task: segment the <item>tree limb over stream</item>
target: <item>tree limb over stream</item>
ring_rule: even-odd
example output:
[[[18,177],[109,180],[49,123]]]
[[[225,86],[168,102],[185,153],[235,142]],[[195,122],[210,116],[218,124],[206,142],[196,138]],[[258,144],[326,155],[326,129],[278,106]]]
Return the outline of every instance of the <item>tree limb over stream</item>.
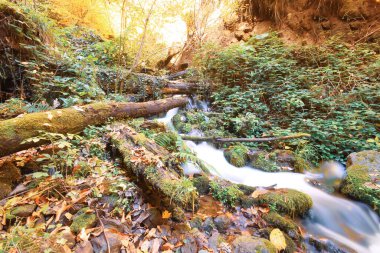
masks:
[[[122,119],[130,117],[145,117],[159,114],[167,111],[173,108],[185,106],[188,102],[187,97],[177,97],[139,103],[126,103],[104,102],[94,103],[82,106],[76,106],[69,108],[59,109],[43,112],[21,115],[12,119],[0,121],[0,157],[8,155],[31,147],[35,147],[44,143],[38,142],[23,142],[31,137],[37,137],[41,131],[65,134],[70,133],[78,133],[84,130],[88,125],[98,125],[105,124],[109,118],[118,119]]]
[[[238,142],[270,142],[282,140],[294,139],[306,137],[304,138],[310,138],[311,136],[310,134],[302,133],[298,133],[300,134],[296,134],[287,136],[272,137],[254,138],[231,138],[211,137],[201,137],[197,136],[181,135],[182,140],[199,141],[215,142],[219,143]]]

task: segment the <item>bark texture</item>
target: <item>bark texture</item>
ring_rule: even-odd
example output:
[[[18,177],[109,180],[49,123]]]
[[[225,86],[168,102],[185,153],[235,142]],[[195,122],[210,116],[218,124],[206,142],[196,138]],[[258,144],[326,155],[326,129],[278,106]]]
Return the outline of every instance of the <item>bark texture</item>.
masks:
[[[152,116],[169,110],[176,107],[181,107],[187,104],[187,97],[178,97],[140,103],[116,103],[112,102],[108,103],[102,102],[90,104],[83,106],[75,106],[70,108],[53,110],[45,112],[35,113],[23,115],[9,120],[0,121],[0,157],[28,148],[40,145],[42,143],[27,142],[29,143],[23,143],[26,139],[38,136],[41,131],[60,133],[64,134],[69,133],[78,133],[85,129],[88,125],[99,125],[104,124],[109,118],[120,119],[132,117]]]
[[[181,135],[181,138],[185,140],[198,141],[202,141],[217,142],[221,143],[236,142],[270,142],[284,140],[300,138],[309,138],[312,136],[309,134],[299,133],[301,134],[297,134],[286,136],[273,137],[253,138],[231,138],[211,137],[205,137],[195,136]]]
[[[187,179],[183,177],[183,173],[165,165],[165,159],[169,158],[170,154],[168,151],[143,135],[138,133],[133,129],[125,125],[117,124],[113,126],[111,135],[111,142],[121,155],[124,164],[130,173],[134,175],[140,183],[141,183],[151,191],[159,201],[159,206],[162,206],[173,212],[174,218],[180,220],[184,218],[183,210],[194,210],[198,207],[196,189]]]

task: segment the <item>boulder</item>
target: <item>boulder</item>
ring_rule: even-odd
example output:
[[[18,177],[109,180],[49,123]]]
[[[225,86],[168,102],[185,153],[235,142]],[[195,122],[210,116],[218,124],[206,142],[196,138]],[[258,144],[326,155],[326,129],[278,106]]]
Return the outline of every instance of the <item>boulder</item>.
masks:
[[[311,208],[313,203],[311,197],[308,195],[299,191],[291,189],[277,189],[258,196],[257,201],[259,204],[263,205],[263,204],[272,206],[280,213],[286,214],[292,217],[298,216],[303,217]]]
[[[226,216],[228,215],[219,215],[214,219],[214,223],[217,230],[221,233],[226,233],[228,229],[231,225],[232,223],[231,219]]]
[[[25,218],[31,216],[35,209],[36,209],[36,205],[34,204],[26,204],[24,205],[18,206],[10,210],[10,211],[7,215],[7,219],[12,219],[17,217],[21,218]]]
[[[248,148],[243,145],[239,144],[235,145],[233,145],[224,150],[224,155],[228,162],[237,167],[241,167],[245,166],[248,162],[248,155],[249,151]]]
[[[380,215],[380,156],[380,152],[376,151],[360,151],[362,152],[354,153],[350,154],[347,159],[346,170],[346,176],[343,181],[340,189],[342,193],[352,198],[363,202],[373,207]]]
[[[264,253],[273,253],[277,252],[276,248],[275,247],[270,241],[266,239],[253,237],[249,236],[239,236],[232,242],[233,253],[253,253],[257,252]]]
[[[199,194],[202,195],[207,195],[210,191],[210,180],[205,176],[200,176],[192,179],[192,180],[194,187],[196,187]]]

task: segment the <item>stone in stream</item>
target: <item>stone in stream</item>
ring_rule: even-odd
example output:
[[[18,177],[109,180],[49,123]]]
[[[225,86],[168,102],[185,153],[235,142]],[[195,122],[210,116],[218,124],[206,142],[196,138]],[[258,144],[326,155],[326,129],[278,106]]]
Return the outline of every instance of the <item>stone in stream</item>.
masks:
[[[276,253],[277,251],[275,247],[269,240],[261,238],[257,238],[250,236],[239,236],[232,242],[233,253],[251,253],[255,252],[270,253]]]
[[[379,202],[380,198],[380,152],[376,151],[360,151],[362,152],[354,153],[350,154],[347,158],[347,162],[346,167],[347,174],[341,185],[341,192],[346,195],[350,197],[361,201],[369,205],[375,209],[379,215],[380,213],[380,206]]]
[[[263,204],[270,205],[274,206],[279,213],[290,215],[292,217],[298,216],[301,217],[305,215],[311,208],[313,204],[311,197],[308,195],[299,191],[291,189],[278,189],[276,190],[272,190],[268,192],[257,197],[257,202],[262,205]]]

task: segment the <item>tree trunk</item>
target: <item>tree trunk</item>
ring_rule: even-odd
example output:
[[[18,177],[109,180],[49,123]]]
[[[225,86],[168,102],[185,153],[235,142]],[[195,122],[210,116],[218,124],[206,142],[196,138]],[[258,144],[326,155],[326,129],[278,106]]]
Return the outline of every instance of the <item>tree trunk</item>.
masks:
[[[275,141],[293,139],[306,137],[304,138],[310,138],[311,136],[310,134],[300,133],[301,134],[297,134],[286,136],[273,137],[253,138],[230,138],[210,137],[203,137],[195,136],[181,135],[182,140],[198,141],[202,141],[217,142],[221,143],[236,142],[270,142]]]
[[[183,172],[174,170],[173,167],[169,167],[165,165],[165,159],[169,158],[170,154],[168,151],[143,135],[138,133],[133,129],[127,126],[120,124],[116,124],[112,126],[111,141],[114,147],[118,150],[129,173],[131,173],[137,178],[137,182],[144,188],[151,192],[157,203],[156,204],[167,209],[173,213],[174,218],[181,220],[185,217],[183,210],[195,210],[198,205],[195,187],[183,177]]]
[[[53,110],[45,112],[27,114],[8,120],[0,121],[0,157],[28,148],[43,144],[33,142],[23,143],[26,139],[38,136],[41,131],[51,132],[64,134],[69,133],[78,133],[85,129],[88,125],[99,125],[104,124],[109,118],[120,119],[131,117],[135,117],[150,116],[165,112],[172,108],[179,107],[186,105],[189,100],[185,97],[178,97],[140,103],[119,103],[111,102],[107,103],[103,102],[95,103],[82,106],[75,106],[70,108]]]

